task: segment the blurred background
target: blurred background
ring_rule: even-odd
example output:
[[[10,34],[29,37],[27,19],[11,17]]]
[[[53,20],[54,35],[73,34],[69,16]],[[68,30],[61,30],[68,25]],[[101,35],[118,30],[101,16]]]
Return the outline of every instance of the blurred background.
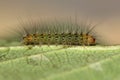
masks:
[[[69,19],[70,17],[74,20],[76,16],[78,21],[84,19],[84,20],[87,19],[93,23],[100,23],[96,28],[96,33],[97,31],[99,35],[100,33],[101,38],[105,39],[106,41],[111,43],[112,44],[120,44],[120,6],[120,0],[0,0],[0,37],[1,39],[9,35],[12,30],[15,31],[11,28],[13,28],[17,26],[15,25],[19,23],[18,18],[18,17],[24,19],[22,20],[32,18],[33,20],[40,19],[50,20],[53,19]]]

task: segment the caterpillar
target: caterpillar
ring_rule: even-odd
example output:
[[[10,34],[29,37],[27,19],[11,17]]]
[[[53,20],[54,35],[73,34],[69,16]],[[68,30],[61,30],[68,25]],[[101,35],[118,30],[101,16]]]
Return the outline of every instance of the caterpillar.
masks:
[[[31,24],[29,21],[28,24],[23,24],[21,27],[23,31],[22,34],[22,38],[21,38],[23,46],[24,45],[45,45],[43,44],[48,45],[75,45],[84,46],[82,45],[89,46],[93,46],[97,44],[97,39],[93,30],[96,26],[97,25],[92,26],[91,24],[87,24],[81,23],[80,24],[71,22],[62,22],[62,21],[46,23],[44,21],[43,23],[37,22],[33,22],[32,20]]]
[[[45,33],[47,34],[42,33],[40,34],[35,33],[33,34],[26,34],[23,38],[23,44],[28,45],[34,45],[45,44],[49,44],[47,45],[51,44],[55,44],[70,45],[87,45],[88,46],[97,44],[95,43],[95,39],[92,35],[86,34],[80,33],[82,34],[73,33],[75,34],[69,33],[53,33],[55,34],[47,33],[49,34]]]

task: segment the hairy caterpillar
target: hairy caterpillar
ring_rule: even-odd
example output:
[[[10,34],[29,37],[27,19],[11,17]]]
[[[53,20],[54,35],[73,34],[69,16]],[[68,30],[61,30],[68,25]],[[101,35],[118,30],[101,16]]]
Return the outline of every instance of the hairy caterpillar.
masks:
[[[56,34],[47,33],[49,34],[43,34],[45,33],[40,34],[34,33],[36,34],[26,34],[23,38],[23,44],[28,45],[34,45],[45,44],[49,44],[47,45],[52,44],[56,44],[71,45],[87,45],[87,46],[91,45],[95,45],[96,43],[95,42],[95,38],[92,36],[88,34],[81,34],[83,33],[79,34],[75,33],[74,34],[70,33],[63,33],[59,34],[55,33]]]
[[[93,30],[96,26],[97,25],[92,26],[91,24],[83,24],[85,23],[78,24],[71,22],[59,22],[61,21],[57,22],[43,23],[37,22],[33,22],[26,24],[22,24],[22,31],[23,29],[22,36],[23,36],[22,39],[22,44],[27,45],[41,45],[45,44],[50,45],[79,45],[92,46],[97,44],[96,39],[97,41],[95,34]],[[24,37],[23,35],[24,33]]]

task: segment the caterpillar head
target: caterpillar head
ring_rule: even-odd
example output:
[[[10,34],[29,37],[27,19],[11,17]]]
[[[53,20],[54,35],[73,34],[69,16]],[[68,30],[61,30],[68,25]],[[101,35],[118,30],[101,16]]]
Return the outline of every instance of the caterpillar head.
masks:
[[[79,40],[79,44],[89,46],[96,45],[96,41],[94,40],[96,40],[93,36],[89,34],[84,34],[82,33],[78,36],[80,37]]]
[[[88,36],[88,40],[87,38],[88,45],[96,45],[96,40],[93,36],[89,35]]]
[[[36,34],[28,34],[24,36],[23,37],[22,43],[25,45],[38,45],[39,43],[39,38],[38,34],[34,33]]]

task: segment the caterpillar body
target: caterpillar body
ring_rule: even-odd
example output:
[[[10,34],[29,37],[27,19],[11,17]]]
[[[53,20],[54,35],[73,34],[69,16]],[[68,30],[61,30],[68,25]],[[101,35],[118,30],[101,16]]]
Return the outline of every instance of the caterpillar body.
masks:
[[[93,46],[97,44],[96,41],[96,37],[93,31],[93,28],[94,30],[95,26],[90,27],[92,26],[89,24],[80,24],[80,25],[75,23],[69,22],[70,23],[61,22],[49,24],[45,23],[40,24],[42,23],[39,22],[34,22],[31,24],[29,24],[25,25],[24,23],[24,27],[22,24],[22,28],[24,32],[21,32],[25,34],[24,35],[22,38],[22,44],[27,45],[45,45],[43,44],[52,45],[76,45],[83,46],[81,45],[89,46]]]
[[[57,44],[68,45],[88,45],[86,46],[95,45],[96,44],[95,39],[94,37],[88,34],[80,34],[74,33],[76,34],[68,33],[54,34],[49,34],[51,33],[46,34],[42,33],[44,34],[38,34],[34,33],[36,34],[27,34],[27,35],[23,37],[23,44],[28,45],[33,45],[46,44],[51,45],[49,44],[54,44],[59,45]]]

